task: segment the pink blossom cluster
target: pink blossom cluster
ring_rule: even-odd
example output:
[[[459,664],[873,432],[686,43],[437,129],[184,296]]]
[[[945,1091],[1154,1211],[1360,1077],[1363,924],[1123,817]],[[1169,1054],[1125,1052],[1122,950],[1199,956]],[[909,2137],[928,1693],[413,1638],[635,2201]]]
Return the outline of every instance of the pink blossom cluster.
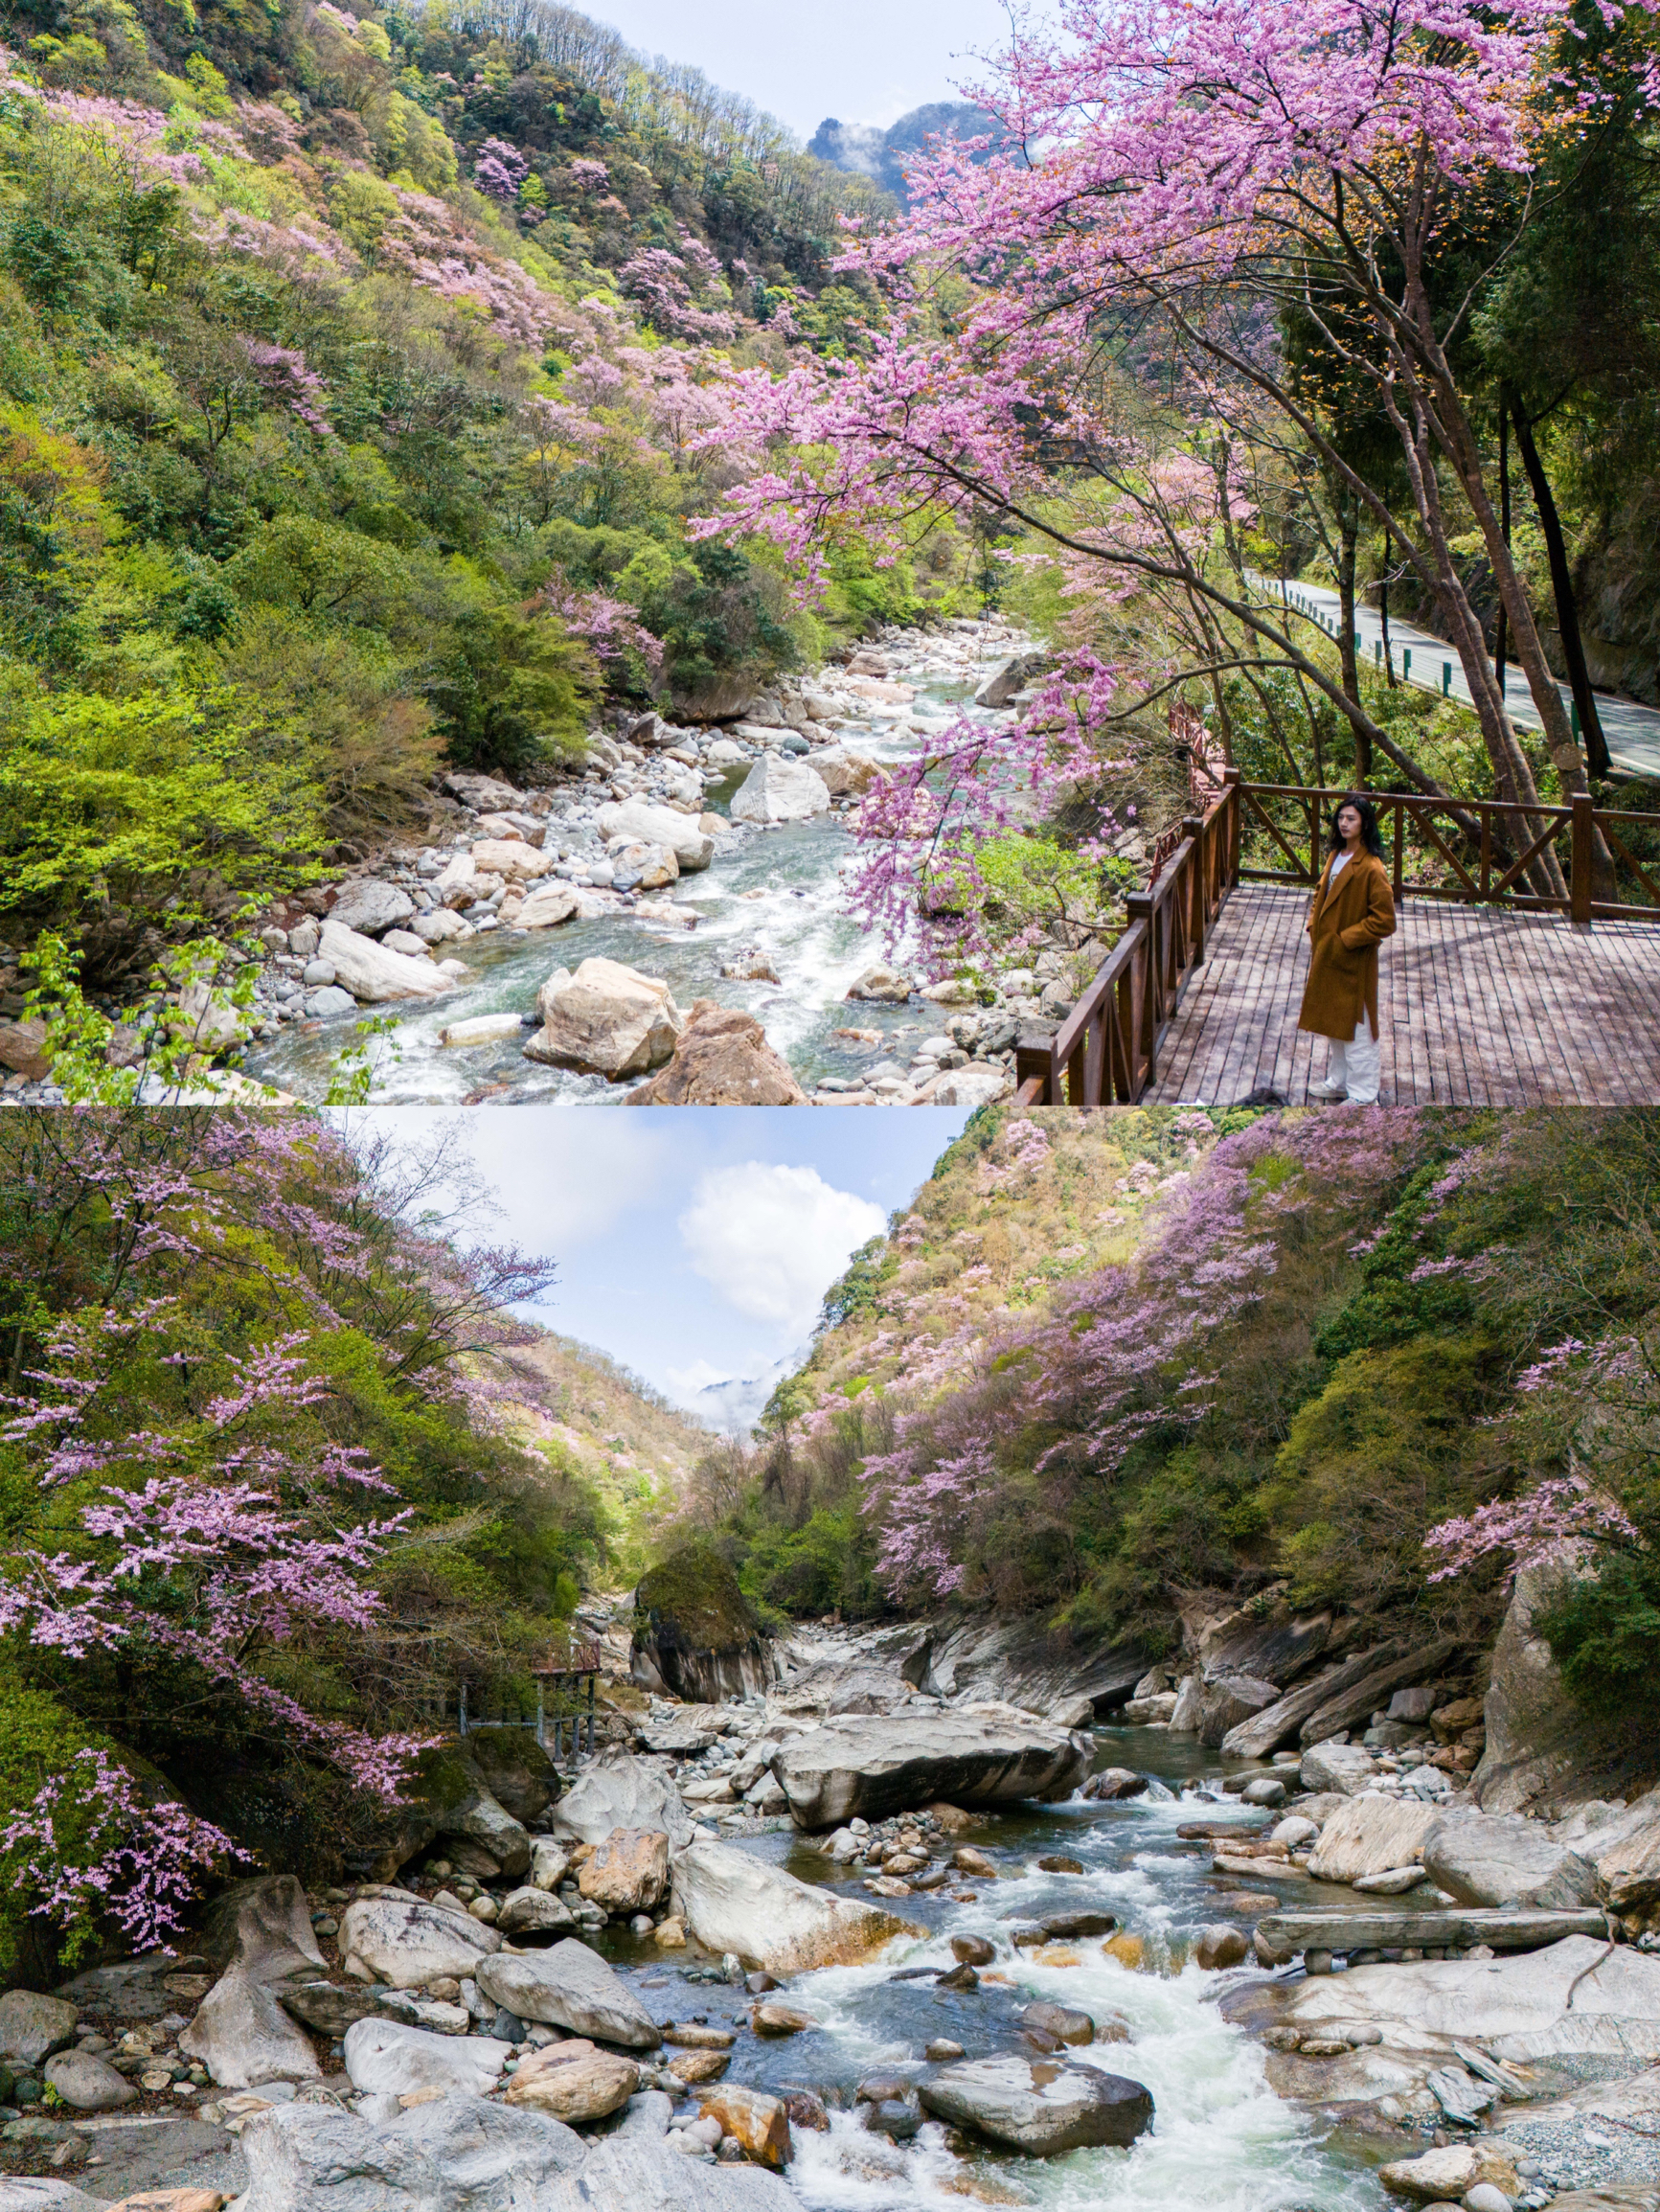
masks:
[[[79,1752],[66,1771],[51,1776],[0,1836],[0,1851],[14,1881],[35,1894],[31,1910],[70,1928],[94,1910],[114,1922],[134,1953],[165,1946],[206,1875],[250,1857],[218,1829],[171,1799],[151,1802],[125,1769],[99,1748]]]
[[[492,198],[507,204],[514,199],[530,171],[530,161],[510,142],[488,136],[479,147],[475,159],[473,176],[477,189]]]
[[[651,326],[672,339],[713,342],[729,340],[737,333],[737,318],[727,309],[701,306],[701,297],[713,285],[723,282],[719,262],[682,227],[679,253],[664,247],[646,247],[624,264],[617,277],[621,288],[640,305]]]
[[[331,426],[323,412],[325,386],[322,377],[309,368],[302,352],[271,342],[244,337],[239,341],[262,386],[272,396],[287,405],[293,415],[320,435],[332,435]]]
[[[569,631],[587,640],[602,662],[624,662],[630,653],[638,656],[653,679],[661,670],[664,649],[661,641],[639,621],[637,608],[598,591],[580,591],[561,578],[554,577],[538,596],[538,603],[559,617]]]
[[[1522,1568],[1567,1547],[1638,1541],[1638,1531],[1617,1502],[1597,1495],[1582,1476],[1543,1481],[1520,1498],[1485,1505],[1469,1516],[1454,1517],[1430,1530],[1424,1540],[1425,1549],[1441,1560],[1429,1578],[1433,1584],[1462,1573],[1497,1553],[1508,1556],[1507,1583]]]

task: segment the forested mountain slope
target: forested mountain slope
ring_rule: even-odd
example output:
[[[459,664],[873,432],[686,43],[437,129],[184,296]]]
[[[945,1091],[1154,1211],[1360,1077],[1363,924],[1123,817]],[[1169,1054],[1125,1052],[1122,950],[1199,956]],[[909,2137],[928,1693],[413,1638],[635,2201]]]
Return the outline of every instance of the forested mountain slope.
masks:
[[[464,1253],[423,1217],[447,1170],[443,1146],[344,1145],[313,1120],[259,1121],[226,1108],[117,1115],[14,1111],[0,1117],[0,1634],[1,1973],[51,1974],[54,1950],[119,1924],[141,1948],[196,1870],[234,1863],[230,1840],[281,1865],[338,1866],[369,1850],[416,1748],[454,1716],[461,1682],[480,1700],[533,1696],[529,1669],[557,1648],[585,1589],[636,1571],[640,1522],[705,1440],[600,1355],[525,1325],[510,1310],[544,1289],[551,1270],[507,1247],[473,1243]],[[56,1890],[61,1910],[32,1919],[31,1907]]]
[[[0,935],[21,950],[45,927],[84,943],[86,983],[112,985],[239,900],[351,860],[411,816],[438,762],[512,769],[578,755],[602,708],[662,697],[693,712],[820,647],[829,633],[790,604],[779,563],[687,535],[718,490],[718,468],[699,447],[708,383],[727,361],[781,363],[785,346],[838,346],[860,300],[827,279],[841,215],[886,205],[870,185],[801,155],[780,126],[690,71],[648,70],[611,34],[569,11],[348,10],[298,0],[264,7],[38,3],[16,13],[0,86]],[[910,573],[881,576],[851,546],[830,621],[907,603]],[[0,1015],[19,1013],[26,982],[0,946]]]
[[[1484,1647],[1504,1609],[1508,1568],[1565,1536],[1580,1540],[1589,1571],[1552,1616],[1551,1640],[1594,1727],[1659,1751],[1644,1683],[1659,1658],[1651,1361],[1660,1290],[1655,1266],[1658,1123],[1650,1113],[1223,1115],[1164,1110],[1091,1116],[991,1107],[977,1116],[886,1238],[866,1248],[826,1301],[826,1324],[807,1366],[774,1395],[756,1458],[731,1497],[723,1540],[753,1596],[782,1610],[862,1614],[964,1605],[1030,1614],[1066,1641],[1119,1639],[1156,1654],[1183,1645],[1185,1625],[1254,1601]]]

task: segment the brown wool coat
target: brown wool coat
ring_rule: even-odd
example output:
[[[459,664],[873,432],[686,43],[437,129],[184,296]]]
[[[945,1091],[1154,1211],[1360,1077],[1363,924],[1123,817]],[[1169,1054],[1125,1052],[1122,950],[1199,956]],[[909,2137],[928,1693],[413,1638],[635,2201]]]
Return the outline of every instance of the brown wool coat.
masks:
[[[1349,1042],[1353,1037],[1364,1012],[1373,1038],[1378,1036],[1377,998],[1378,945],[1397,928],[1389,874],[1380,858],[1363,852],[1347,862],[1333,886],[1330,881],[1331,858],[1328,860],[1312,901],[1307,928],[1311,942],[1310,967],[1303,996],[1298,1029]]]

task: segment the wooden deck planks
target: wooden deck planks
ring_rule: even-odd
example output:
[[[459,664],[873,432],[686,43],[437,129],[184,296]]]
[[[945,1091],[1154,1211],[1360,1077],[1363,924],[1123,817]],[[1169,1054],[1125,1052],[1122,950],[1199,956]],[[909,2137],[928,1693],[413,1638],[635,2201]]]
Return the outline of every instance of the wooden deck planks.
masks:
[[[1509,1106],[1529,1104],[1660,1105],[1660,924],[1602,923],[1580,930],[1558,919],[1409,898],[1401,904],[1398,933],[1381,950],[1379,995],[1384,1102]],[[1307,893],[1286,886],[1248,884],[1237,886],[1212,928],[1206,963],[1194,976],[1160,1050],[1160,1079],[1148,1100],[1232,1104],[1265,1086],[1299,1104],[1324,1069],[1324,1045],[1295,1028],[1307,965]]]

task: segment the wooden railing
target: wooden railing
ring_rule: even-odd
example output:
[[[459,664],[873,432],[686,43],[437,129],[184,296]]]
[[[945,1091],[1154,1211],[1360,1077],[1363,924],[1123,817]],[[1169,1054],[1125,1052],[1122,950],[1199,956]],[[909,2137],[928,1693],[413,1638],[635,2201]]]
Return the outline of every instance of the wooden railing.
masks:
[[[1597,808],[1587,796],[1576,796],[1568,806],[1523,806],[1492,801],[1449,801],[1410,794],[1372,794],[1390,862],[1396,900],[1408,896],[1565,913],[1573,923],[1660,919],[1660,868],[1636,859],[1627,841],[1633,824],[1660,827],[1655,817]],[[1244,830],[1260,829],[1286,858],[1285,868],[1240,867],[1239,879],[1313,885],[1319,880],[1326,826],[1343,794],[1340,790],[1240,784]],[[1567,884],[1560,895],[1540,890],[1528,873],[1548,850],[1556,855]],[[1598,897],[1597,832],[1606,851],[1603,884],[1624,882],[1637,897],[1617,901]],[[1444,865],[1440,877],[1405,874],[1410,847]]]
[[[1128,925],[1056,1034],[1023,1034],[1016,1042],[1017,1106],[1136,1104],[1157,1081],[1159,1045],[1189,981],[1204,959],[1208,938],[1231,890],[1243,879],[1311,887],[1320,878],[1323,837],[1343,791],[1247,784],[1229,767],[1219,798],[1181,823],[1179,841],[1161,840],[1152,882],[1126,900]],[[1450,802],[1404,794],[1374,793],[1398,902],[1408,896],[1564,913],[1574,923],[1660,920],[1660,866],[1636,859],[1626,836],[1634,824],[1660,832],[1660,817],[1596,809],[1588,798],[1528,809],[1489,801]],[[1617,876],[1640,896],[1619,903],[1598,897],[1597,832]],[[1529,872],[1548,848],[1565,863],[1566,892],[1553,896],[1529,881]],[[1257,830],[1286,857],[1284,869],[1241,865],[1246,831]],[[1439,856],[1447,872],[1437,878],[1406,875],[1409,825],[1421,852]],[[1274,808],[1297,817],[1294,829],[1274,818]]]
[[[1016,1043],[1017,1104],[1088,1106],[1137,1102],[1157,1079],[1158,1044],[1190,977],[1203,960],[1209,932],[1239,873],[1240,784],[1232,769],[1221,796],[1201,814],[1183,821],[1181,841],[1164,863],[1156,882],[1127,899],[1128,925],[1054,1038],[1022,1037]]]

